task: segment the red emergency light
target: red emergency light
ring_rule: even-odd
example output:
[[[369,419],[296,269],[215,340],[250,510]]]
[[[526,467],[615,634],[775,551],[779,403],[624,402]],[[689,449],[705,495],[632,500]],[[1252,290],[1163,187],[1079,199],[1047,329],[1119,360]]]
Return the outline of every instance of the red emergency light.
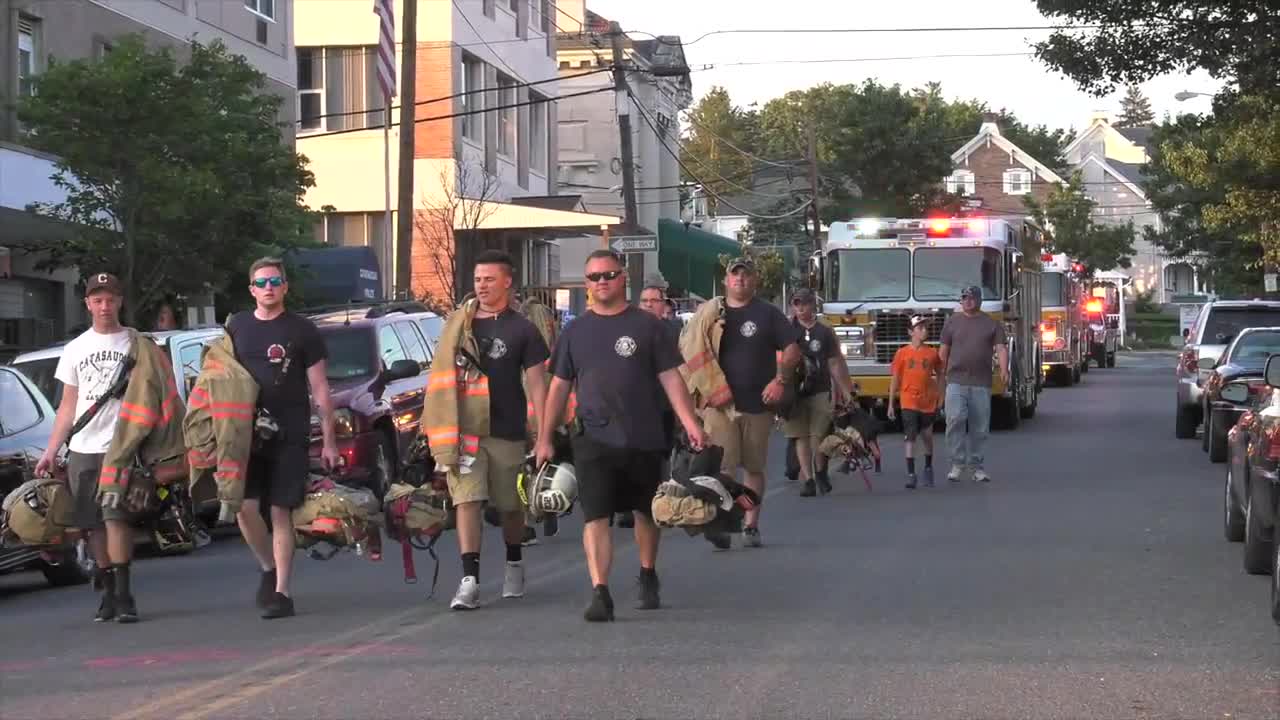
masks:
[[[1041,255],[1041,260],[1044,262],[1052,262],[1054,258],[1053,254],[1046,253]]]
[[[1077,273],[1083,273],[1085,269],[1082,263],[1074,263],[1072,267],[1073,271]]]
[[[943,218],[929,220],[928,234],[931,236],[946,236],[950,234],[951,228],[951,220]]]
[[[1103,307],[1101,300],[1089,300],[1086,305],[1086,310],[1090,313],[1102,313]]]

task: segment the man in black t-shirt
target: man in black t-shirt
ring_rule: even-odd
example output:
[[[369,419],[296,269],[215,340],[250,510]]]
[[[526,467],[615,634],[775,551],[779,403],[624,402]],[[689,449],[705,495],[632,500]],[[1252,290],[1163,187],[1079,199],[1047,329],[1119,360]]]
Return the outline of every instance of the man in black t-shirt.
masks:
[[[449,471],[448,480],[451,499],[455,507],[463,576],[450,608],[457,610],[471,610],[479,606],[479,561],[483,531],[482,506],[488,501],[501,515],[506,552],[503,598],[518,598],[524,596],[525,578],[522,554],[525,521],[515,482],[528,452],[528,402],[532,402],[536,419],[543,418],[547,374],[543,364],[550,352],[535,325],[509,305],[515,270],[509,254],[491,249],[478,255],[474,272],[474,290],[479,305],[470,327],[480,353],[480,370],[488,377],[490,424],[489,434],[480,438],[474,463]],[[524,378],[528,375],[531,396],[526,400]]]
[[[313,397],[319,412],[323,439],[321,459],[327,469],[337,467],[338,459],[333,421],[333,407],[326,371],[326,347],[313,322],[285,310],[284,301],[289,286],[281,260],[263,257],[250,267],[250,291],[256,302],[256,310],[234,314],[226,323],[238,360],[259,384],[259,412],[268,414],[279,425],[275,438],[254,448],[246,472],[245,499],[237,518],[241,532],[262,568],[256,602],[267,619],[294,615],[290,584],[295,542],[291,512],[303,502],[308,481],[311,406]],[[268,531],[261,510],[263,504],[270,506],[272,530]]]
[[[662,474],[663,457],[668,446],[661,420],[664,395],[698,450],[707,441],[678,369],[682,362],[678,348],[660,319],[628,305],[625,298],[626,274],[622,259],[610,250],[598,250],[589,255],[584,274],[593,294],[593,308],[570,324],[558,340],[552,360],[553,374],[545,416],[541,416],[535,453],[540,464],[553,456],[551,434],[563,414],[569,393],[576,385],[578,432],[572,445],[584,521],[584,546],[593,588],[592,601],[583,615],[590,622],[613,621],[614,609],[608,585],[613,553],[609,519],[614,512],[631,511],[635,519],[635,536],[640,558],[638,609],[660,608],[656,561],[660,532],[652,520],[651,505]]]
[[[833,400],[852,397],[852,383],[834,330],[817,320],[815,295],[808,289],[800,289],[792,297],[792,307],[794,312],[793,325],[801,336],[797,339],[805,364],[805,379],[797,389],[796,402],[783,427],[786,437],[794,440],[799,464],[799,476],[804,486],[800,496],[810,497],[820,492],[825,494],[831,490],[824,458],[822,467],[816,467],[814,452],[822,438],[826,436],[832,422],[833,408],[832,384],[838,391]]]
[[[721,471],[734,477],[739,466],[745,471],[745,484],[761,497],[765,497],[767,454],[774,414],[771,408],[782,400],[786,384],[791,381],[794,369],[802,358],[797,341],[800,335],[779,309],[755,296],[759,278],[754,261],[746,256],[730,261],[726,273],[725,321],[717,359],[731,391],[732,405],[739,415],[731,421],[721,409],[712,408],[703,415],[713,443],[725,449]],[[743,540],[747,547],[760,547],[762,543],[758,525],[760,510],[758,506],[746,513]],[[783,353],[779,364],[777,352]]]

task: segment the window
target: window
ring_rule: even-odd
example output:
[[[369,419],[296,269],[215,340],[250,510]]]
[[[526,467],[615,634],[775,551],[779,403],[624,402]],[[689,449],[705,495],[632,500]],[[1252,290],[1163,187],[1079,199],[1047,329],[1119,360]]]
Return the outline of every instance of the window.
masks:
[[[443,319],[436,317],[425,317],[417,319],[417,322],[425,337],[427,342],[427,349],[429,358],[433,357],[436,344],[443,328],[444,323]]]
[[[0,371],[0,437],[6,437],[35,426],[42,420],[42,414],[36,400],[18,376],[10,371]]]
[[[412,322],[407,320],[395,323],[395,327],[398,332],[410,359],[425,367],[429,361],[425,346],[420,334]]]
[[[518,14],[521,3],[521,0],[508,0],[508,6],[512,13]]]
[[[196,341],[187,343],[179,349],[178,358],[181,367],[186,394],[190,392],[193,388],[199,375],[202,365],[202,358],[204,346],[202,342]]]
[[[275,20],[275,0],[244,0],[245,6],[253,12],[270,20]]]
[[[830,272],[831,286],[835,288],[835,301],[850,301],[906,300],[910,298],[910,272],[911,260],[910,251],[906,249],[858,249],[854,250],[839,250],[831,255]]]
[[[538,0],[540,11],[540,29],[543,34],[550,35],[551,29],[553,22],[551,17],[554,13],[554,8],[552,4],[552,0]]]
[[[379,330],[378,336],[382,363],[384,368],[388,368],[397,360],[409,359],[405,349],[391,325],[384,325]]]
[[[542,25],[541,18],[541,11],[544,0],[528,0],[529,8],[529,27],[535,30],[541,30]]]
[[[547,148],[548,144],[547,129],[547,105],[545,99],[539,96],[531,95],[530,99],[533,103],[529,106],[530,118],[529,143],[530,143],[529,162],[531,170],[541,173],[545,173],[547,169]]]
[[[482,11],[485,16],[491,19],[495,18],[495,0],[482,0]]]
[[[516,103],[516,88],[515,81],[504,75],[499,75],[497,82],[498,90],[497,94],[498,98],[497,107],[506,109],[500,109],[497,114],[497,152],[508,157],[514,157],[517,143],[516,139],[517,127],[516,116],[517,108],[513,107]]]
[[[1059,272],[1044,272],[1041,277],[1041,308],[1058,307],[1066,307],[1068,303],[1067,292],[1068,285],[1064,275]]]
[[[321,333],[326,347],[326,376],[331,381],[374,376],[375,372],[373,368],[374,352],[372,345],[372,334],[368,328],[352,328]]]
[[[976,190],[975,176],[971,171],[965,170],[958,170],[946,179],[946,188],[947,192],[966,196],[975,194]]]
[[[971,248],[921,248],[914,253],[914,299],[919,300],[955,301],[966,286],[977,285],[982,288],[984,300],[1000,299],[1000,279],[1001,255],[999,251],[991,248]]]
[[[297,64],[299,133],[381,128],[385,120],[385,102],[376,75],[377,54],[375,45],[354,47],[297,47]]]
[[[473,112],[478,114],[462,115],[462,134],[464,138],[483,144],[483,116],[477,113],[481,108],[483,97],[481,91],[484,86],[484,64],[479,59],[464,53],[462,63],[462,73],[461,104],[462,112]]]
[[[1009,169],[1004,172],[1003,177],[1003,185],[1004,193],[1010,195],[1022,195],[1030,192],[1032,179],[1030,171],[1023,169]]]
[[[39,70],[38,62],[37,43],[39,21],[20,16],[19,21],[17,80],[19,96],[25,97],[34,95],[33,79]]]

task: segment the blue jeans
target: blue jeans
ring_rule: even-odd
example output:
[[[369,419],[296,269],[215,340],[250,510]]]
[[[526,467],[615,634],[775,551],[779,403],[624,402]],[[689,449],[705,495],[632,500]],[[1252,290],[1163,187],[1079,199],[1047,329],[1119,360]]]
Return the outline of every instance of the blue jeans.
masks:
[[[975,470],[983,468],[985,447],[989,432],[991,412],[991,388],[987,386],[975,386],[950,383],[945,390],[946,440],[950,455],[952,466],[962,468],[966,466]]]

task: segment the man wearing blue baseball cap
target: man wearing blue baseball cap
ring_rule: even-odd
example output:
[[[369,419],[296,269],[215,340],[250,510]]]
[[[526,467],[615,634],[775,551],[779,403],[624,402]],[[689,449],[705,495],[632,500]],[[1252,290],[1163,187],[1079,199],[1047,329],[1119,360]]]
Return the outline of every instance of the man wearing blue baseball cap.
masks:
[[[983,291],[979,286],[968,286],[961,293],[961,312],[948,317],[942,332],[940,352],[941,362],[946,374],[945,408],[946,422],[946,438],[952,465],[947,480],[958,483],[966,468],[972,469],[975,482],[990,483],[990,477],[984,469],[984,451],[990,424],[993,377],[992,354],[996,352],[998,372],[1004,385],[1009,383],[1009,358],[1003,326],[981,310]]]

